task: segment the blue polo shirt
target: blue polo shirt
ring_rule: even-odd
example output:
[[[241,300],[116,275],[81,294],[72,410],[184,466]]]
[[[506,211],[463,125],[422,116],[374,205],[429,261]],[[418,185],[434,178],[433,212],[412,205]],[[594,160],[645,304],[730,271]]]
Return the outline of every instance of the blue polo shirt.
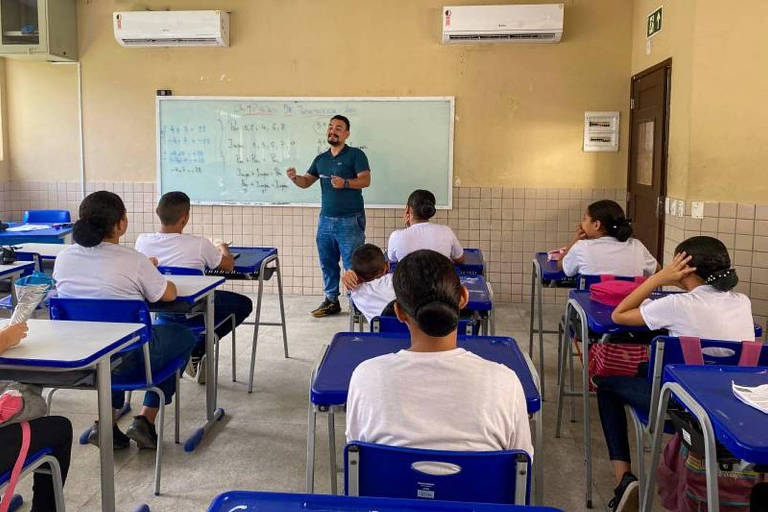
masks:
[[[330,179],[322,176],[339,176],[345,179],[355,179],[359,172],[370,170],[368,160],[365,154],[361,149],[345,145],[343,149],[334,157],[330,150],[320,154],[314,159],[307,173],[319,178],[321,183],[322,202],[321,215],[331,217],[348,217],[363,213],[364,209],[362,190],[358,189],[334,189]]]

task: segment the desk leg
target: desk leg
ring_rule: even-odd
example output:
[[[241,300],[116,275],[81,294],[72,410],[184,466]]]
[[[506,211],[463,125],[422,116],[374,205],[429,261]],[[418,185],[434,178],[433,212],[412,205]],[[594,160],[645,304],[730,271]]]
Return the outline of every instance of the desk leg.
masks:
[[[557,401],[556,430],[555,437],[559,438],[561,434],[562,411],[565,394],[565,373],[568,362],[570,342],[568,338],[570,330],[570,303],[567,303],[565,311],[564,329],[559,341],[560,347],[559,351],[560,359],[558,367],[558,388]]]
[[[582,352],[583,370],[582,374],[583,414],[585,461],[586,495],[586,508],[592,508],[592,471],[591,448],[591,431],[590,418],[589,395],[589,336],[587,320],[580,307],[575,308],[581,319]]]
[[[329,457],[330,483],[331,494],[336,496],[337,492],[336,455],[335,430],[335,419],[333,406],[328,411],[328,423]]]
[[[213,291],[206,296],[205,317],[206,335],[205,340],[206,352],[206,423],[195,431],[186,441],[184,445],[185,451],[189,452],[194,451],[206,433],[213,428],[214,424],[224,416],[224,410],[217,407],[217,387],[216,376],[215,335],[213,327],[215,325],[214,316],[214,298]]]
[[[248,393],[252,393],[253,389],[253,382],[255,367],[255,360],[259,333],[261,308],[263,295],[263,287],[264,283],[263,278],[263,272],[260,272],[257,296],[257,302],[254,320],[254,330],[252,342],[250,366],[249,369],[249,374]]]
[[[535,302],[536,282],[537,276],[536,269],[536,265],[532,264],[533,269],[531,279],[530,307],[531,307],[530,313],[529,324],[529,354],[532,358],[533,354],[534,326],[535,308]]]
[[[112,426],[113,421],[111,399],[111,369],[109,357],[104,357],[98,361],[97,370],[98,408],[99,418],[99,439],[102,512],[115,512],[114,464]]]
[[[306,462],[306,492],[311,495],[314,491],[314,470],[315,448],[316,424],[317,412],[310,399],[308,409],[307,447]]]
[[[652,511],[655,487],[656,469],[658,466],[660,456],[662,436],[664,428],[664,419],[666,412],[669,399],[671,394],[670,383],[666,383],[662,387],[658,406],[654,423],[651,446],[651,462],[646,475],[643,495],[640,498],[640,512]],[[649,423],[651,420],[651,415],[655,411],[649,411]]]
[[[538,305],[538,330],[539,352],[539,372],[541,383],[541,392],[542,402],[545,398],[545,386],[544,363],[544,341],[543,334],[544,336],[543,319],[543,290],[540,278],[538,281],[538,299],[537,297]]]
[[[280,311],[281,319],[281,326],[283,339],[284,351],[284,357],[289,358],[286,327],[286,323],[284,307],[283,292],[280,264],[278,259],[276,257],[276,269],[278,289],[278,294]]]

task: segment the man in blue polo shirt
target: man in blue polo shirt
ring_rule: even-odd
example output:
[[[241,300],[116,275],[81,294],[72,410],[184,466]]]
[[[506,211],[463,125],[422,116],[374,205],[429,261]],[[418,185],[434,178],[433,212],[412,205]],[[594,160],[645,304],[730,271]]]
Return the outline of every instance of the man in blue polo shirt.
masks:
[[[368,160],[363,151],[344,144],[350,133],[350,124],[347,118],[341,115],[334,115],[328,124],[327,139],[330,149],[315,158],[306,174],[299,176],[294,168],[289,168],[285,174],[298,186],[305,189],[321,179],[322,206],[319,218],[316,240],[323,277],[325,299],[311,314],[317,318],[341,312],[338,296],[340,275],[339,260],[341,256],[345,269],[351,268],[350,259],[354,250],[365,242],[365,217],[362,189],[370,185],[371,178]]]

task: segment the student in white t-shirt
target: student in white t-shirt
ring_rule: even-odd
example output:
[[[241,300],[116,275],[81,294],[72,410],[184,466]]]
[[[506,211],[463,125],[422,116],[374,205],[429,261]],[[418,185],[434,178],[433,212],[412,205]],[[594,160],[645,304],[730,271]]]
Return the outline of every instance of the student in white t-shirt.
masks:
[[[456,263],[464,262],[464,254],[463,249],[455,234],[449,226],[433,224],[429,220],[436,214],[436,197],[428,190],[416,190],[409,195],[403,218],[406,228],[397,230],[391,233],[388,243],[387,252],[390,261],[399,261],[411,252],[421,249],[431,249],[451,259]]]
[[[183,232],[190,218],[190,198],[182,191],[167,192],[160,198],[156,212],[161,222],[161,230],[156,233],[138,235],[134,248],[149,257],[156,258],[160,266],[169,266],[199,269],[218,269],[229,272],[235,268],[234,259],[225,243],[214,245],[208,238]],[[221,322],[233,313],[235,317],[235,326],[240,325],[251,314],[253,307],[251,299],[244,295],[224,290],[216,290],[214,294],[214,323],[219,326],[215,330],[217,337],[221,339],[232,331],[232,322]],[[193,351],[191,357],[190,373],[197,374],[199,383],[204,383],[204,368],[200,367],[199,362],[205,352],[205,342],[201,339]]]
[[[698,338],[735,341],[754,340],[754,327],[750,300],[746,295],[732,291],[739,281],[736,272],[732,267],[728,251],[722,242],[712,237],[698,236],[683,241],[675,250],[675,256],[672,262],[643,283],[620,303],[612,313],[612,320],[620,325],[645,326],[652,330],[668,329],[671,336],[693,336]],[[617,483],[614,499],[609,504],[612,510],[636,510],[638,482],[631,470],[629,445],[624,405],[628,404],[647,413],[650,407],[651,391],[646,375],[635,377],[596,377],[598,402],[602,425]],[[687,293],[673,294],[653,300],[648,299],[654,290],[664,286],[678,286]]]
[[[565,255],[558,263],[558,267],[562,269],[566,275],[573,276],[577,274],[588,275],[596,275],[607,274],[619,276],[649,276],[660,268],[655,258],[640,241],[632,237],[633,231],[630,220],[626,218],[623,209],[613,200],[602,200],[590,204],[585,212],[572,241],[566,249]]]
[[[60,252],[56,259],[53,273],[58,296],[66,298],[119,299],[136,299],[150,302],[173,301],[177,295],[176,287],[159,272],[148,258],[131,248],[120,244],[118,239],[126,233],[128,222],[125,207],[120,197],[111,192],[101,191],[88,195],[82,202],[79,209],[79,219],[74,225],[72,235],[75,243]],[[177,324],[153,326],[149,349],[153,369],[161,367],[176,358],[188,358],[196,340],[190,329]],[[140,448],[156,448],[157,436],[154,424],[159,404],[159,396],[154,392],[146,392],[142,409],[124,434],[113,424],[113,443],[115,449],[127,448],[132,438]],[[122,363],[113,370],[113,375],[140,379],[144,377],[144,361],[140,348],[126,354],[121,354]],[[172,376],[155,385],[164,392],[166,403],[170,403],[175,387],[175,378]],[[119,410],[124,405],[124,392],[112,393],[112,407]],[[88,440],[98,446],[98,430],[94,427]],[[62,340],[74,343],[78,340]]]
[[[521,383],[515,373],[503,365],[488,361],[457,346],[458,310],[468,302],[468,290],[461,285],[453,264],[448,258],[430,250],[419,250],[408,255],[398,264],[393,278],[396,300],[394,307],[398,319],[407,324],[411,337],[410,349],[366,360],[353,371],[349,387],[346,420],[346,439],[397,446],[454,451],[492,451],[521,449],[533,455],[526,403]]]
[[[381,249],[374,244],[364,244],[355,250],[351,257],[351,269],[347,270],[342,277],[342,282],[350,292],[350,296],[355,305],[370,323],[371,319],[380,315],[395,298],[393,283],[393,274],[389,273],[389,263]]]

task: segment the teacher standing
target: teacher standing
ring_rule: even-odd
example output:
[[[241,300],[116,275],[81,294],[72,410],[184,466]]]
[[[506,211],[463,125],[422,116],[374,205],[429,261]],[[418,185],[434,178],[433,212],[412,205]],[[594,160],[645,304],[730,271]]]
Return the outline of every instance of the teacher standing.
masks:
[[[322,205],[318,221],[316,241],[323,278],[325,298],[318,308],[310,313],[315,317],[323,317],[341,312],[339,301],[339,281],[340,277],[339,258],[342,259],[345,269],[351,268],[351,256],[355,249],[365,242],[365,216],[362,189],[370,185],[371,175],[367,157],[361,149],[348,146],[344,144],[350,133],[350,122],[345,116],[335,115],[330,120],[327,132],[327,140],[330,146],[329,150],[316,156],[306,174],[299,176],[294,168],[289,168],[285,174],[300,188],[308,188],[320,178]]]

